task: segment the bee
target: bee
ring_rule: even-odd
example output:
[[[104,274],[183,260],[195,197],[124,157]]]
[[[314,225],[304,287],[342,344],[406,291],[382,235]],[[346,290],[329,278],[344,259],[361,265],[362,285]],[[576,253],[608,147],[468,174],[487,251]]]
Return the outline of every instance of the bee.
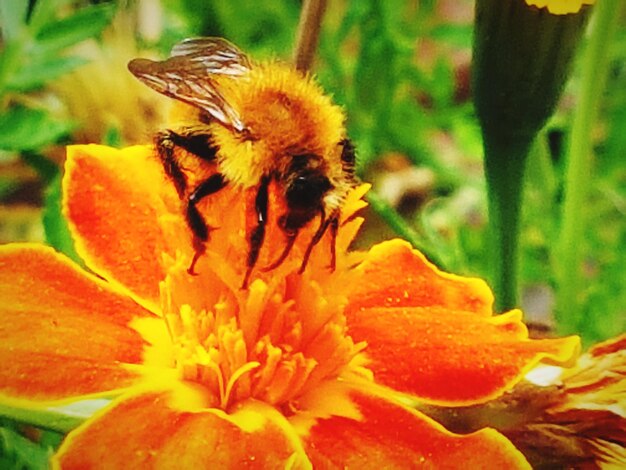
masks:
[[[158,92],[180,102],[186,110],[181,122],[157,133],[154,139],[155,148],[167,175],[172,181],[185,207],[186,221],[193,235],[195,255],[187,272],[193,275],[196,261],[204,253],[211,229],[198,210],[199,202],[229,185],[245,189],[255,188],[255,225],[248,235],[247,270],[241,287],[246,288],[263,244],[268,216],[268,187],[274,180],[287,209],[278,219],[278,224],[285,237],[284,249],[275,261],[263,270],[270,270],[280,266],[289,254],[301,229],[319,216],[319,224],[305,250],[299,273],[303,272],[313,249],[328,230],[331,235],[331,270],[335,268],[335,242],[339,224],[341,207],[346,195],[356,184],[354,147],[346,134],[344,114],[309,76],[281,62],[253,62],[234,45],[223,38],[189,38],[174,46],[168,59],[159,62],[141,58],[130,61],[127,67],[135,77]],[[215,165],[217,171],[190,188],[180,160],[180,148],[201,160]]]

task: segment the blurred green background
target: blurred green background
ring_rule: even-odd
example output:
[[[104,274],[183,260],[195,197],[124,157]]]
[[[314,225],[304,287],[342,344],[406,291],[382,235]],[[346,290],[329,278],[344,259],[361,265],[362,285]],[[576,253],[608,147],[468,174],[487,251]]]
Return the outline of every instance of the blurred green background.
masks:
[[[0,242],[44,241],[75,257],[60,210],[60,184],[65,144],[99,142],[117,146],[149,142],[153,131],[163,126],[168,101],[141,84],[126,71],[126,62],[134,57],[165,57],[174,43],[189,36],[218,36],[228,38],[255,59],[274,58],[291,59],[301,7],[300,0],[253,0],[95,1],[44,0],[18,1],[0,0],[1,44],[0,67]],[[471,99],[470,81],[474,2],[469,0],[356,0],[330,1],[323,22],[317,56],[312,70],[323,86],[347,111],[349,132],[358,149],[358,175],[374,184],[365,226],[356,244],[362,248],[395,235],[407,238],[443,269],[460,274],[487,277],[486,199],[480,134]],[[536,335],[554,331],[578,331],[588,343],[626,332],[626,107],[626,28],[622,27],[609,48],[611,66],[598,120],[592,130],[594,150],[591,192],[585,207],[584,288],[576,297],[581,314],[575,324],[554,323],[554,300],[557,293],[554,246],[559,230],[565,146],[581,78],[577,66],[556,112],[541,135],[530,158],[523,202],[521,305]]]

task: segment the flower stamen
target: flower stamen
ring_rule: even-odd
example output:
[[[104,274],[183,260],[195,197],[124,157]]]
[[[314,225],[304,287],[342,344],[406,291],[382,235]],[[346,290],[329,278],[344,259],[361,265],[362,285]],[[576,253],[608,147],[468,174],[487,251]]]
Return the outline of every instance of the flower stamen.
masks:
[[[232,391],[235,384],[243,375],[251,371],[256,368],[258,368],[261,364],[258,362],[253,361],[248,363],[236,370],[230,378],[223,394],[221,394],[221,401],[220,399],[222,409],[227,409]]]
[[[325,298],[324,290],[318,282],[311,281],[307,290],[293,290],[289,285],[269,284],[260,279],[255,280],[246,291],[224,291],[219,297],[188,297],[190,283],[198,282],[199,278],[189,278],[184,270],[187,264],[182,256],[172,262],[167,276],[161,286],[162,309],[174,347],[174,359],[182,379],[202,385],[209,391],[214,406],[225,410],[250,397],[278,407],[287,406],[321,382],[339,377],[362,348],[356,346],[347,333],[343,312],[345,297]]]

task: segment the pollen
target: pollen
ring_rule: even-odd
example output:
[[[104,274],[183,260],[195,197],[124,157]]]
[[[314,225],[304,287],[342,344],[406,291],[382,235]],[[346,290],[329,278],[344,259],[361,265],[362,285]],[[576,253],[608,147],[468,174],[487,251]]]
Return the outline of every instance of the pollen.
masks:
[[[188,287],[183,274],[174,271],[162,286],[164,317],[172,345],[173,362],[181,379],[204,387],[212,398],[212,405],[228,411],[247,399],[255,399],[286,410],[297,410],[298,398],[325,381],[333,381],[352,367],[353,359],[363,350],[363,345],[355,344],[347,333],[341,303],[334,308],[326,303],[326,308],[308,308],[302,306],[297,293],[282,286],[271,287],[259,278],[245,291],[229,292],[226,288],[215,297],[208,295],[204,306],[186,304],[184,292]],[[174,269],[184,270],[183,265]],[[196,299],[191,299],[191,303],[196,304]]]

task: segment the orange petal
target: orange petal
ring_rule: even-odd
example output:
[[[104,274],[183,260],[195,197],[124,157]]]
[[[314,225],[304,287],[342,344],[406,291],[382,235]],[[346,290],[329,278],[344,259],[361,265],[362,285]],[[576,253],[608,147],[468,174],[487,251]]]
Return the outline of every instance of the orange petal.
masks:
[[[168,214],[168,202],[177,200],[171,185],[167,184],[160,165],[152,154],[151,146],[138,146],[119,150],[99,145],[69,146],[64,181],[64,209],[75,239],[77,251],[90,268],[112,283],[127,288],[134,299],[153,311],[158,311],[159,283],[164,277],[161,257],[167,243],[159,227],[159,217]]]
[[[349,333],[355,341],[366,341],[368,345],[365,352],[372,362],[367,366],[373,371],[376,382],[438,404],[471,404],[495,397],[511,387],[527,372],[540,361],[546,359],[555,363],[564,363],[574,359],[579,349],[579,341],[577,337],[549,340],[529,340],[526,328],[521,321],[521,312],[513,311],[494,317],[486,317],[463,311],[456,311],[440,307],[407,307],[403,308],[372,308],[348,313]]]
[[[274,418],[278,413],[270,407],[257,403],[241,409],[230,415],[215,409],[204,409],[193,412],[174,409],[170,406],[170,397],[163,393],[147,393],[116,401],[114,405],[97,414],[70,434],[55,457],[56,464],[65,470],[73,469],[96,468],[232,469],[306,468],[307,462],[296,436],[283,417]]]
[[[0,392],[11,400],[36,400],[51,401],[115,390],[131,385],[138,376],[125,368],[123,364],[140,364],[145,343],[138,333],[128,327],[130,320],[154,316],[131,300],[113,290],[105,283],[81,270],[69,259],[42,245],[14,244],[0,247],[0,327]]]
[[[589,353],[594,357],[599,357],[626,350],[626,332],[614,338],[609,339],[603,342],[599,343],[595,345],[590,348]]]
[[[375,245],[369,252],[365,261],[354,270],[353,284],[349,287],[350,310],[354,311],[360,308],[412,306],[418,307],[435,306],[444,306],[451,309],[472,311],[484,315],[490,315],[493,296],[486,283],[479,279],[461,277],[441,272],[419,252],[412,249],[408,243],[402,240],[396,239]]]
[[[449,432],[437,423],[413,410],[375,397],[356,394],[352,397],[361,414],[361,419],[357,420],[338,416],[318,420],[305,439],[307,452],[314,468],[403,469],[425,468],[452,469],[460,468],[529,469],[529,465],[523,455],[503,436],[494,430],[485,429],[475,433],[461,436]]]

